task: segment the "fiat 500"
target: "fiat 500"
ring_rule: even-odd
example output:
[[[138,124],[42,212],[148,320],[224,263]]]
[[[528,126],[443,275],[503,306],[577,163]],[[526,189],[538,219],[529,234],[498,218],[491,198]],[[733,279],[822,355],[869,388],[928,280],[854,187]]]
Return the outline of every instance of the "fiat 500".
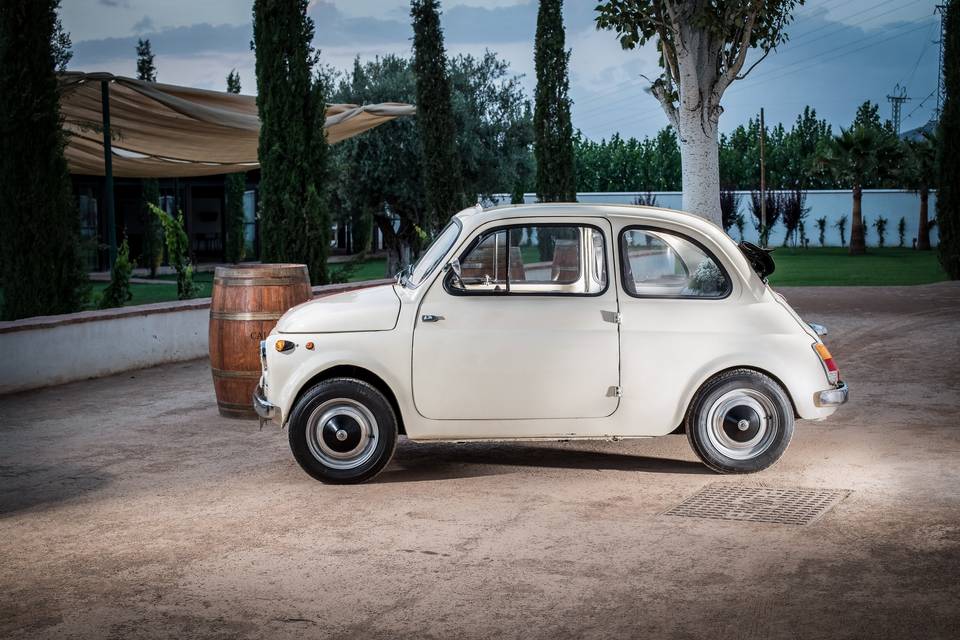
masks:
[[[546,440],[609,439],[658,436],[684,431],[694,452],[709,468],[722,473],[755,472],[769,467],[783,455],[791,439],[796,419],[825,419],[847,400],[848,390],[821,336],[826,329],[804,322],[765,279],[774,266],[766,252],[745,242],[738,245],[715,224],[685,213],[649,207],[561,204],[466,209],[455,216],[413,266],[397,277],[397,283],[341,293],[302,304],[287,312],[261,346],[262,376],[252,402],[261,418],[287,426],[292,454],[308,474],[327,483],[352,483],[371,479],[389,463],[400,433],[413,441]]]

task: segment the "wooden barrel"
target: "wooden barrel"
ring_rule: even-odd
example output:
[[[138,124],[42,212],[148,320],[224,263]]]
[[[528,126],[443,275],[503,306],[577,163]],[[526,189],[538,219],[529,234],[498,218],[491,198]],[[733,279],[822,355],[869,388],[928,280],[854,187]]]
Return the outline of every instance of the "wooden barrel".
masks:
[[[259,343],[269,334],[285,311],[312,298],[312,293],[307,266],[294,264],[265,264],[256,266],[216,267],[210,311],[209,334],[209,353],[216,396],[220,415],[239,418],[257,417],[252,408],[252,396],[261,374]]]

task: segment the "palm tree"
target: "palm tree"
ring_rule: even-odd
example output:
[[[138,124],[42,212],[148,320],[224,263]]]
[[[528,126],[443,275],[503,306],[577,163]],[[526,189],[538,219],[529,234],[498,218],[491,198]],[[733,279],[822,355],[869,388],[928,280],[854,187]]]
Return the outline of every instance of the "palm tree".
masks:
[[[920,206],[917,245],[918,250],[930,250],[928,208],[929,191],[938,178],[936,156],[937,141],[934,133],[924,133],[924,138],[920,140],[911,140],[906,143],[906,155],[904,164],[899,175],[905,186],[919,195],[920,199]]]
[[[837,181],[850,186],[853,199],[851,232],[849,250],[850,255],[866,253],[865,232],[862,215],[862,191],[865,185],[879,180],[888,175],[896,164],[898,152],[896,141],[876,128],[862,125],[855,125],[848,129],[841,129],[841,134],[835,137],[826,151],[819,159],[820,165],[829,170]]]

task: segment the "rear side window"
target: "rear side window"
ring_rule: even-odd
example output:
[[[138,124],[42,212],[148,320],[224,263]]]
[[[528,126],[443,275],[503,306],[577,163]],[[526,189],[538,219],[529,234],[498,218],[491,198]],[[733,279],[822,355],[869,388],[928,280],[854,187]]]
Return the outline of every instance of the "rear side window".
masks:
[[[452,293],[467,294],[502,294],[597,295],[606,290],[607,282],[605,245],[603,235],[599,229],[584,225],[550,225],[512,226],[493,230],[483,235],[460,258],[460,279],[448,275],[447,286]]]
[[[700,298],[721,298],[727,296],[731,289],[729,277],[717,259],[701,245],[682,235],[663,230],[633,227],[625,229],[620,236],[620,251],[623,285],[626,292],[635,297]]]

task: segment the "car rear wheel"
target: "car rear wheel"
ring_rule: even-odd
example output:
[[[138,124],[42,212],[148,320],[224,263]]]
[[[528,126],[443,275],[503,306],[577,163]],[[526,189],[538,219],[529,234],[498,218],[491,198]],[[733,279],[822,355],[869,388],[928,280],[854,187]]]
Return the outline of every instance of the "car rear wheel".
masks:
[[[337,484],[358,483],[371,479],[383,469],[392,457],[397,439],[397,420],[390,403],[382,393],[367,383],[353,378],[333,378],[319,383],[304,393],[294,406],[288,424],[290,446],[296,460],[307,473],[323,482]]]
[[[695,396],[688,410],[685,421],[686,432],[692,449],[709,468],[721,473],[748,473],[763,470],[777,462],[786,450],[794,432],[794,415],[792,405],[786,393],[775,380],[757,371],[746,369],[737,369],[717,375],[702,386]]]

